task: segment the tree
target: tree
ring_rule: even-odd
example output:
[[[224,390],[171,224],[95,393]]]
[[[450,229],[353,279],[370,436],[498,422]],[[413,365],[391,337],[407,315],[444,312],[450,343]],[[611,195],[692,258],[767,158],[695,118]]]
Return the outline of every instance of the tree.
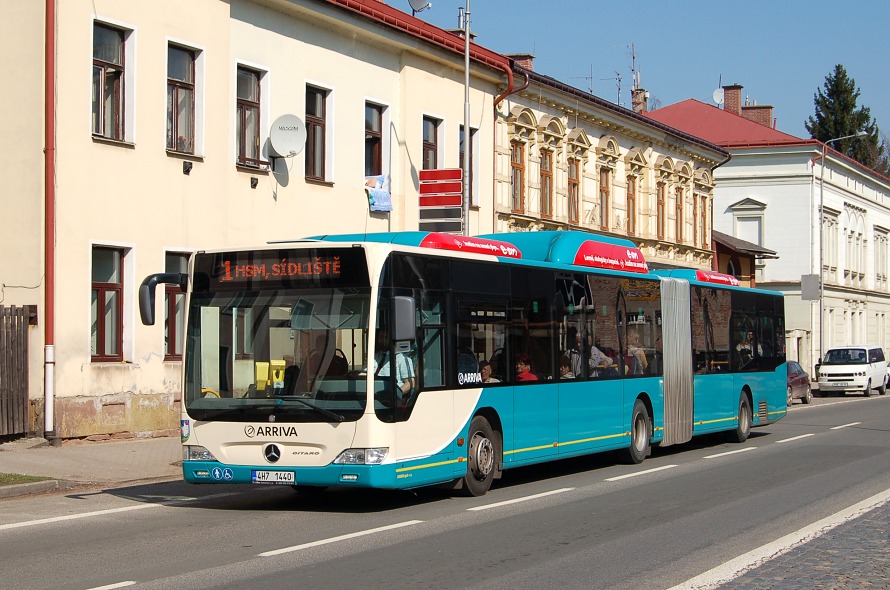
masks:
[[[888,159],[888,147],[885,139],[881,135],[876,123],[872,118],[868,107],[856,105],[860,92],[853,79],[849,77],[843,65],[838,64],[826,78],[822,89],[818,89],[814,96],[815,116],[808,117],[805,126],[811,137],[823,142],[865,131],[867,136],[847,139],[832,143],[831,147],[866,166],[886,175],[890,166]]]

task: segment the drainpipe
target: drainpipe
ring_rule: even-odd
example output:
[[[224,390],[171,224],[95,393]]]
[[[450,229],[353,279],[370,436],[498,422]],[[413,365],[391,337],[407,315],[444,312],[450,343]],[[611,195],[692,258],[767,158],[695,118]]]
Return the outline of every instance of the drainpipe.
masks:
[[[56,99],[55,76],[55,61],[56,9],[55,0],[45,0],[45,112],[44,189],[45,193],[44,264],[45,269],[44,306],[45,325],[44,330],[45,345],[44,350],[44,437],[57,447],[61,442],[54,429],[54,344],[55,224],[55,105]]]
[[[498,105],[510,95],[523,91],[530,85],[530,77],[527,72],[522,72],[525,77],[525,81],[523,85],[518,88],[514,87],[514,80],[512,66],[514,61],[510,60],[509,64],[505,69],[507,76],[507,88],[494,99],[493,106],[494,113],[493,120],[493,137],[496,145],[497,142]],[[496,177],[497,169],[497,151],[495,148],[493,155],[493,168],[492,166],[493,178],[492,229],[492,233],[497,232],[497,212],[496,203],[497,191],[496,193],[497,181]]]

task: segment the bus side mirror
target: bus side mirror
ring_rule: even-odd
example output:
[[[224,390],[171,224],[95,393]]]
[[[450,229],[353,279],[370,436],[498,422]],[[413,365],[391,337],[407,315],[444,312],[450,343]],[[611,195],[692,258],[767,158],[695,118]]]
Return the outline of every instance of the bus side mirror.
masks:
[[[184,273],[156,273],[145,278],[139,288],[139,306],[141,319],[144,325],[154,325],[155,321],[155,291],[157,283],[177,284],[185,292],[188,282],[188,275]]]
[[[416,303],[414,297],[402,296],[394,296],[392,302],[393,320],[393,330],[392,339],[395,341],[414,341],[416,338],[416,330],[415,326],[416,318]]]

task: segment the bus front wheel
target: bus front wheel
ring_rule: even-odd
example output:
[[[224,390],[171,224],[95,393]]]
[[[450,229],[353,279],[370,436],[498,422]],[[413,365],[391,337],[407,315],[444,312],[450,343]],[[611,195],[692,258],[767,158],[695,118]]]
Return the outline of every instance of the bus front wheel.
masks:
[[[471,422],[468,439],[467,473],[463,478],[461,490],[464,495],[476,497],[484,495],[490,488],[495,475],[499,453],[498,440],[488,421],[483,416],[475,416]]]
[[[629,446],[624,453],[624,458],[627,463],[634,464],[639,464],[650,454],[651,450],[650,442],[651,432],[651,421],[645,405],[642,400],[637,399],[634,405],[631,422],[631,441]]]

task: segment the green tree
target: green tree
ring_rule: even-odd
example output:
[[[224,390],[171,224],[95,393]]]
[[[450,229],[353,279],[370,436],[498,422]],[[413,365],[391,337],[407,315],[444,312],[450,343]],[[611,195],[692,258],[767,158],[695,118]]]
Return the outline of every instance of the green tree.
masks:
[[[843,65],[838,64],[826,78],[822,89],[818,89],[814,97],[815,115],[808,117],[805,126],[811,137],[823,142],[865,131],[867,135],[863,137],[851,138],[832,143],[831,147],[866,166],[886,175],[890,166],[887,143],[881,136],[877,123],[871,116],[869,108],[857,104],[860,93],[853,78],[849,77]]]

